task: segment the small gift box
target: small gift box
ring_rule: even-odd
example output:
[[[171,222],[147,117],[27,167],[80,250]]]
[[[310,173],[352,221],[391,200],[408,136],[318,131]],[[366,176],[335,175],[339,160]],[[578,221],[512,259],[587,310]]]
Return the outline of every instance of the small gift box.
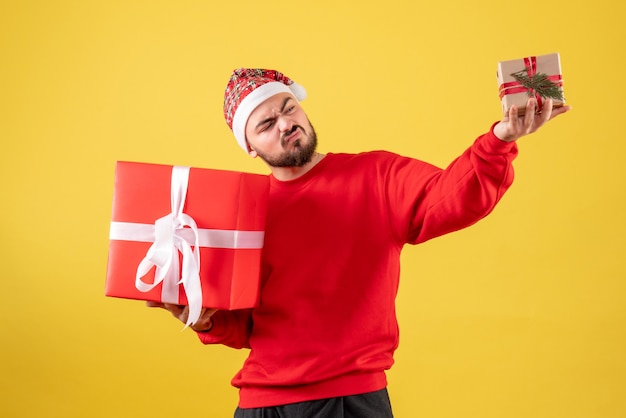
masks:
[[[269,182],[269,176],[229,171],[119,161],[116,166],[109,251],[105,290],[106,296],[188,305],[190,310],[188,326],[196,321],[203,306],[220,309],[238,309],[255,307],[258,302],[260,277],[260,263],[263,244]]]
[[[525,58],[498,62],[497,78],[503,114],[506,115],[512,105],[518,106],[518,115],[524,115],[525,107],[529,97],[536,97],[540,111],[546,99],[552,98],[554,107],[562,107],[565,101],[563,94],[563,82],[559,53],[553,53],[545,55],[527,57]]]

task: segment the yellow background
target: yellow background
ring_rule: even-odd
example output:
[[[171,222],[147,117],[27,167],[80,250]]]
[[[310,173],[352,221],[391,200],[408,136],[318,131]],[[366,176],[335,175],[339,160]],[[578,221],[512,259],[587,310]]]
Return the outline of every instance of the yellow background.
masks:
[[[402,336],[396,364],[389,374],[391,396],[397,418],[490,417],[626,417],[625,199],[624,128],[626,9],[623,2],[566,0],[544,2],[466,1],[176,1],[2,1],[0,8],[0,173],[2,181],[0,347],[0,415],[7,417],[232,417],[238,394],[229,384],[247,352],[203,345],[164,311],[147,309],[141,302],[107,298],[103,295],[115,160],[128,160],[267,173],[265,165],[246,156],[237,146],[221,115],[223,89],[232,69],[242,66],[277,68],[306,87],[310,96],[303,104],[319,134],[321,152],[386,149],[444,166],[501,116],[495,76],[497,61],[560,51],[567,97],[574,110],[521,142],[514,185],[491,216],[471,228],[404,251],[398,310]]]

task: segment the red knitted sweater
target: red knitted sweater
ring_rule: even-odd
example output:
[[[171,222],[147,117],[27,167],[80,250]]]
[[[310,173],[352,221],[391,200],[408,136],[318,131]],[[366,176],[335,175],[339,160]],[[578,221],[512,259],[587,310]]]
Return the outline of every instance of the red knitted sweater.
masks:
[[[365,393],[386,387],[385,370],[392,366],[394,352],[398,344],[398,328],[394,303],[398,287],[401,250],[406,243],[415,244],[471,225],[490,213],[513,180],[512,160],[517,156],[517,145],[500,141],[491,131],[477,139],[473,145],[444,170],[420,161],[381,151],[353,154],[329,154],[307,173],[296,180],[281,182],[272,177],[263,258],[263,273],[260,306],[252,310],[216,312],[212,332],[198,334],[204,344],[220,343],[237,348],[250,348],[249,357],[232,382],[240,391],[240,407],[246,408],[286,404],[308,400]]]

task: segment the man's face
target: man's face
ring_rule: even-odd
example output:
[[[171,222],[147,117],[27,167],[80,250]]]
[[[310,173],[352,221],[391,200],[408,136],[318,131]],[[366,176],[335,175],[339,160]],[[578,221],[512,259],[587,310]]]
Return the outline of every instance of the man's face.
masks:
[[[288,93],[281,93],[271,97],[260,105],[250,114],[245,128],[246,138],[251,149],[250,155],[257,155],[271,167],[300,167],[311,161],[317,145],[317,138],[314,130],[304,111],[294,97]]]

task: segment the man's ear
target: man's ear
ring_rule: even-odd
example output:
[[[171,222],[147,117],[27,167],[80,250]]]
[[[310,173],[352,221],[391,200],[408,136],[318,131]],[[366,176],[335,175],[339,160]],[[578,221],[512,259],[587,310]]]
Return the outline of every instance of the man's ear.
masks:
[[[248,143],[245,144],[247,144],[248,154],[252,157],[250,158],[255,158],[259,155],[258,154],[255,150],[254,151]]]

